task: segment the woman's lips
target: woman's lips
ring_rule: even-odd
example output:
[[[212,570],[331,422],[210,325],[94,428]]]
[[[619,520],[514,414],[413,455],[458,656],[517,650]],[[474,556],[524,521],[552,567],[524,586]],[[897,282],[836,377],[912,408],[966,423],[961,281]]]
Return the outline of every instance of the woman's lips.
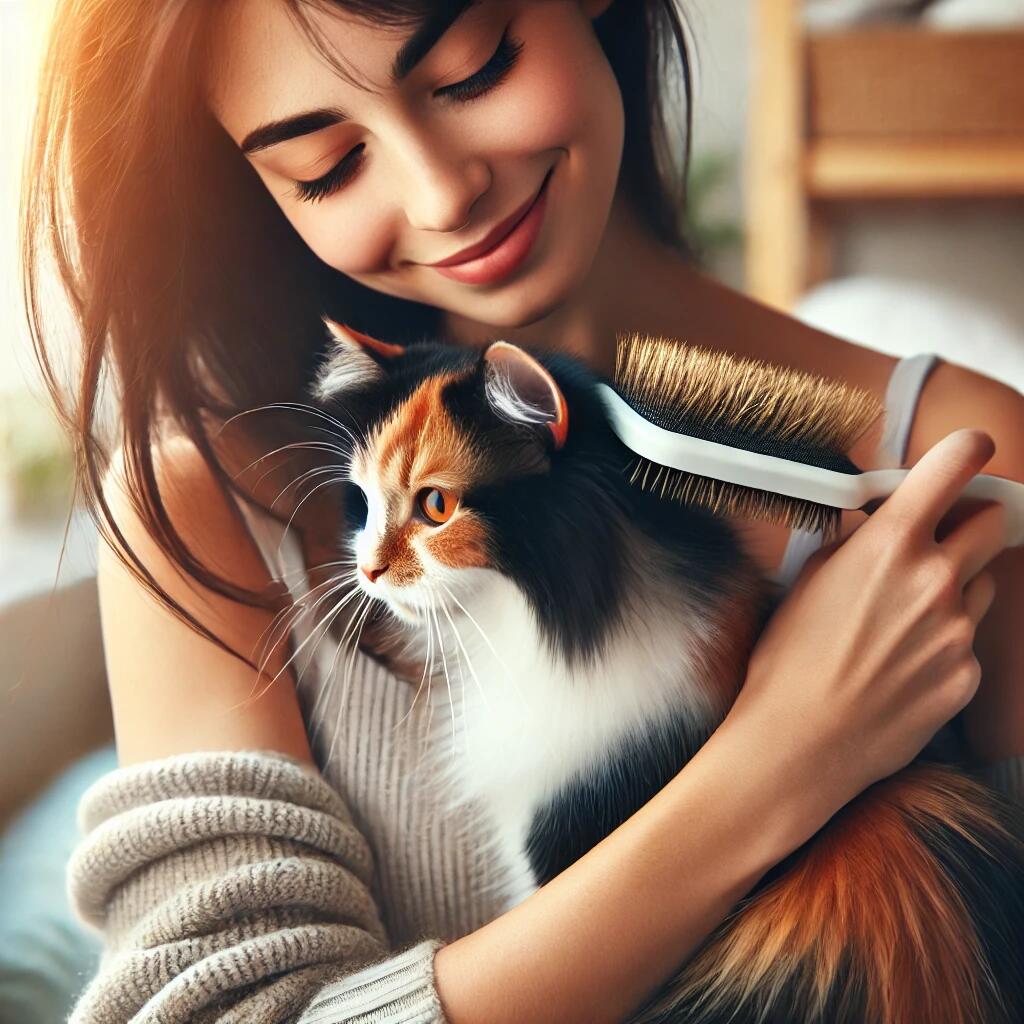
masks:
[[[553,167],[547,174],[537,194],[523,213],[518,213],[509,218],[513,223],[511,230],[488,249],[460,262],[452,263],[451,259],[430,266],[444,276],[463,283],[474,284],[492,283],[509,275],[519,267],[531,250],[542,223],[546,204],[547,187],[553,172]]]

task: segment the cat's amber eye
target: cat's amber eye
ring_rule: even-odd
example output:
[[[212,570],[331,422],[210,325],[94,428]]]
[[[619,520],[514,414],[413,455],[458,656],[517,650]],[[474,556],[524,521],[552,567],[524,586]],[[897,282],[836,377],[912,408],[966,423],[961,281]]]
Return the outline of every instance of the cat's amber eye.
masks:
[[[454,512],[458,502],[458,498],[452,491],[436,488],[425,488],[417,495],[417,502],[421,511],[431,522],[440,524],[448,521]]]

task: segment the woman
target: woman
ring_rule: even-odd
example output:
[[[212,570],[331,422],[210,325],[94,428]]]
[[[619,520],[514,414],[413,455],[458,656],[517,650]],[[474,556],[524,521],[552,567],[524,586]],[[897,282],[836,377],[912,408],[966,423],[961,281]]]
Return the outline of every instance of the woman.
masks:
[[[1021,396],[951,363],[933,368],[909,433],[865,437],[852,456],[865,468],[893,459],[917,464],[899,493],[846,541],[811,559],[756,648],[739,702],[706,746],[655,799],[578,862],[512,911],[495,916],[470,823],[444,815],[393,732],[412,695],[395,677],[366,668],[344,722],[299,700],[274,611],[288,608],[281,582],[330,580],[338,512],[326,488],[295,495],[296,461],[252,461],[316,436],[302,413],[262,407],[299,400],[323,341],[322,312],[391,342],[437,333],[472,347],[494,336],[570,351],[608,373],[617,331],[647,330],[841,377],[893,399],[894,359],[812,331],[707,280],[688,263],[676,218],[680,198],[666,124],[681,117],[660,95],[666,68],[686,67],[679,14],[662,0],[485,0],[478,2],[239,0],[62,4],[41,97],[26,224],[35,329],[44,333],[35,265],[51,240],[84,338],[83,373],[65,413],[79,445],[83,483],[111,529],[99,553],[104,636],[121,766],[82,804],[87,836],[70,872],[78,909],[105,929],[110,955],[72,1019],[281,1020],[311,1020],[620,1021],[671,975],[756,881],[865,787],[908,763],[942,724],[966,706],[966,733],[986,771],[1009,788],[1024,750],[1021,657],[1010,640],[1024,601],[1020,551],[998,554],[1002,512],[987,506],[934,533],[967,480],[981,470],[1024,479]],[[105,354],[115,362],[124,430],[109,465],[95,425],[98,372]],[[778,528],[746,524],[752,553],[768,571],[778,566],[788,536]],[[274,517],[290,522],[302,541],[297,575],[274,564]],[[260,640],[270,648],[265,684],[250,661]],[[913,409],[920,373],[899,407]],[[143,583],[167,603],[141,600]]]

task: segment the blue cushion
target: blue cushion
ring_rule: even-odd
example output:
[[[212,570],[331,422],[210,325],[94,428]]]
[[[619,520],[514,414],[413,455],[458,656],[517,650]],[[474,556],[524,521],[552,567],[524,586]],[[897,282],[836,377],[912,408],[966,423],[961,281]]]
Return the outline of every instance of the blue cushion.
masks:
[[[80,992],[97,971],[101,944],[98,934],[86,928],[73,915],[66,898],[65,865],[78,838],[76,810],[79,797],[96,778],[118,766],[112,744],[92,753],[74,763],[13,820],[0,839],[0,1022],[6,1024],[54,1024],[65,1019]]]

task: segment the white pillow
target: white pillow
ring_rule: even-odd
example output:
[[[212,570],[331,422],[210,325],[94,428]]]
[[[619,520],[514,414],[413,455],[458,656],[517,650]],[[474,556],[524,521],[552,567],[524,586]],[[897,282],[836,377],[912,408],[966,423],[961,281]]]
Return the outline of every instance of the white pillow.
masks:
[[[975,29],[986,30],[1018,25],[1024,26],[1024,0],[937,0],[924,12],[923,21],[930,27],[952,30]]]
[[[919,6],[919,0],[804,0],[804,22],[811,29],[827,29],[853,23],[870,20],[899,18],[912,14]]]
[[[1024,329],[966,296],[924,282],[865,276],[833,280],[816,287],[799,302],[794,315],[810,325],[868,347],[901,357],[927,351],[936,353],[945,360],[965,366],[1024,391]]]

